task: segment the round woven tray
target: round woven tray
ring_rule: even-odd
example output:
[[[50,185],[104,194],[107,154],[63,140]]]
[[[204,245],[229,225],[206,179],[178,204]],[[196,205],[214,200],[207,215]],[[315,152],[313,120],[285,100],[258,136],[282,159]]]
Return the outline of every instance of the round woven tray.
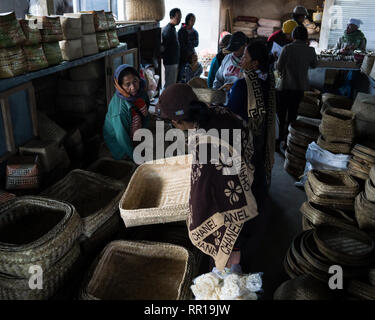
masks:
[[[368,179],[368,174],[359,171],[354,167],[352,166],[350,162],[349,161],[347,173],[351,175],[352,176],[364,181]]]
[[[350,167],[356,169],[354,170],[359,171],[367,175],[368,176],[370,172],[371,168],[369,164],[364,160],[355,156],[349,160]]]
[[[305,96],[301,102],[298,109],[298,115],[299,115],[312,118],[321,118],[320,109],[320,103],[319,99],[313,97],[309,97]]]
[[[356,151],[361,152],[361,153],[369,156],[373,158],[370,159],[375,159],[375,150],[369,147],[363,145],[357,144],[356,144],[354,148]]]
[[[290,124],[288,129],[290,134],[293,136],[304,138],[308,141],[312,142],[317,140],[319,136],[319,132],[317,127],[306,123],[302,121],[296,121]]]
[[[314,226],[326,225],[330,225],[337,226],[344,229],[352,230],[356,230],[356,222],[349,216],[342,211],[336,209],[330,208],[313,203],[309,202],[304,202],[301,207],[300,211],[308,222]]]
[[[356,197],[355,204],[355,215],[360,228],[361,229],[371,231],[371,230],[375,230],[375,203],[370,202],[366,197],[366,194],[363,192]]]
[[[314,203],[332,208],[334,208],[346,210],[353,210],[354,206],[354,197],[353,199],[349,199],[341,198],[343,199],[332,198],[320,197],[314,194],[310,185],[309,181],[306,181],[305,186],[305,191],[307,195],[309,202],[313,202]]]
[[[342,229],[332,226],[319,226],[314,231],[313,235],[318,248],[320,252],[333,262],[355,267],[363,267],[370,264],[373,260],[374,246],[374,241],[364,233],[359,231],[356,232]]]
[[[306,139],[305,137],[295,136],[289,133],[287,139],[287,141],[299,146],[304,149],[307,150],[308,146],[311,142],[311,139]]]
[[[368,300],[375,300],[375,287],[366,283],[356,280],[352,280],[349,285],[348,288],[348,292],[357,297],[361,299]]]
[[[274,300],[331,300],[335,298],[335,295],[333,291],[329,289],[327,284],[320,282],[310,275],[303,275],[293,279],[285,282],[275,291],[274,296]]]
[[[11,275],[17,277],[30,277],[29,268],[32,265],[40,265],[44,270],[48,270],[52,266],[68,252],[74,243],[82,233],[82,224],[78,215],[73,206],[67,203],[38,197],[28,197],[18,197],[7,202],[0,206],[0,273]]]
[[[364,163],[368,164],[370,166],[375,166],[375,157],[371,156],[373,155],[368,155],[368,154],[358,150],[356,147],[354,147],[351,152],[355,157],[356,158],[360,160]]]
[[[335,154],[350,154],[352,148],[351,144],[345,143],[332,143],[325,141],[324,137],[321,135],[320,135],[317,143],[320,147],[326,150]]]
[[[305,157],[298,156],[298,154],[295,154],[293,153],[287,148],[285,152],[285,158],[291,163],[295,166],[298,167],[302,167],[304,168],[306,164],[306,160]]]
[[[288,134],[287,142],[287,146],[290,153],[294,154],[298,157],[302,159],[302,158],[305,159],[306,149],[307,148],[305,148],[293,143],[290,139],[290,137]]]

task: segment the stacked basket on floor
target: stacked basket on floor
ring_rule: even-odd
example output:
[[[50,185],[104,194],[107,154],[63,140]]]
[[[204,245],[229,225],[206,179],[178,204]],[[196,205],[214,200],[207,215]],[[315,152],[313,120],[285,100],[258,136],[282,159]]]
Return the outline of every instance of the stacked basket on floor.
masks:
[[[353,157],[349,161],[348,170],[349,174],[350,174],[358,179],[363,182],[368,179],[371,168],[375,166],[375,150],[365,146],[357,144],[351,151]]]
[[[144,163],[137,168],[119,204],[121,215],[127,229],[134,232],[119,235],[120,240],[109,244],[93,264],[82,287],[81,298],[86,299],[175,299],[190,299],[189,286],[193,277],[198,271],[201,255],[198,251],[193,249],[187,233],[186,220],[189,210],[188,199],[190,188],[191,159],[184,156]],[[145,281],[152,281],[154,289],[150,289]],[[119,284],[115,287],[109,285],[114,281]]]
[[[81,221],[73,206],[67,203],[36,197],[20,197],[9,201],[0,206],[0,253],[2,258],[0,262],[0,299],[12,300],[17,299],[48,299],[54,295],[70,277],[74,273],[79,262],[80,252],[80,246],[77,242],[82,230]]]
[[[294,177],[297,178],[303,174],[305,169],[306,161],[305,155],[308,147],[310,143],[317,140],[319,134],[318,127],[309,123],[305,121],[298,120],[289,125],[289,133],[287,141],[287,149],[285,153],[285,160],[284,167],[287,172]]]

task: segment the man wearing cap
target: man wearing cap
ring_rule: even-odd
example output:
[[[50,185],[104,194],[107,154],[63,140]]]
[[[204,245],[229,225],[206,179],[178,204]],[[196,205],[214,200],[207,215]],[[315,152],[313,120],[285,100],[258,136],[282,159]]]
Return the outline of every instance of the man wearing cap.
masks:
[[[246,46],[248,43],[248,38],[244,33],[239,31],[234,33],[231,38],[229,45],[224,49],[232,53],[228,55],[224,59],[219,69],[216,74],[215,80],[213,84],[213,89],[218,89],[222,88],[228,91],[237,79],[241,78],[241,71],[240,62]]]
[[[366,50],[367,39],[366,39],[364,34],[359,29],[360,25],[364,23],[359,19],[351,18],[348,23],[346,30],[343,35],[338,41],[334,49],[335,49],[338,54],[347,55],[352,55],[355,50]]]
[[[297,22],[293,20],[288,20],[283,23],[282,30],[279,30],[275,32],[268,38],[267,43],[269,51],[270,52],[272,52],[272,54],[273,58],[272,60],[276,59],[277,61],[278,56],[277,52],[273,52],[272,51],[273,45],[275,42],[278,46],[283,47],[293,41],[292,37],[292,33],[294,29],[298,26]]]
[[[300,5],[299,5],[294,8],[292,16],[295,21],[300,25],[302,26],[304,21],[308,15],[309,15],[307,10],[304,6]]]

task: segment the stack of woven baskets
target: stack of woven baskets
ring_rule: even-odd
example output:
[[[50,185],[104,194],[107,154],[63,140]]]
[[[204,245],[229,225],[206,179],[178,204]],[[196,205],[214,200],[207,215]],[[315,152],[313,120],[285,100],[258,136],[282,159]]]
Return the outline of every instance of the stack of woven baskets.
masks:
[[[73,206],[67,203],[36,197],[20,197],[9,201],[0,206],[0,254],[2,258],[0,262],[0,299],[12,300],[27,299],[48,299],[54,295],[74,272],[80,257],[80,247],[77,241],[82,231],[81,220]]]
[[[359,192],[359,185],[349,174],[344,171],[312,170],[307,174],[307,180],[305,184],[305,190],[309,201],[316,204],[332,208],[346,210],[353,210],[355,198]]]
[[[350,110],[353,104],[353,100],[345,96],[342,96],[330,93],[324,93],[322,96],[322,103],[321,114],[323,114],[326,109],[331,108],[335,108],[339,109]]]
[[[298,178],[300,176],[304,173],[306,162],[305,156],[308,145],[312,142],[317,140],[319,134],[318,127],[303,121],[298,120],[289,126],[289,133],[287,141],[287,149],[285,153],[285,158],[284,167],[287,172],[294,177]]]
[[[338,294],[327,288],[328,279],[332,276],[328,271],[332,265],[340,265],[343,270],[344,284],[350,283],[354,280],[362,279],[368,275],[368,271],[374,260],[374,240],[363,232],[356,230],[343,229],[336,226],[326,225],[320,225],[316,229],[304,231],[296,237],[288,251],[284,261],[284,268],[288,275],[293,279],[292,283],[298,284],[290,289],[289,295],[283,288],[287,285],[283,284],[280,289],[276,291],[275,299],[327,299],[337,298],[340,294],[348,294],[344,292]],[[320,287],[312,284],[304,285],[304,281],[299,281],[300,277],[305,275],[309,275],[322,283],[328,290],[322,291],[329,294],[320,296]],[[351,295],[359,296],[354,292],[350,292]],[[302,296],[294,295],[300,293],[304,295]],[[313,294],[304,294],[306,291]],[[371,296],[373,300],[375,296]]]
[[[360,229],[370,232],[374,233],[375,229],[375,167],[372,167],[368,178],[365,185],[365,191],[358,195],[355,201],[355,210],[356,218],[358,222]]]
[[[334,108],[327,108],[323,114],[322,122],[319,128],[321,134],[318,141],[318,145],[324,149],[333,153],[338,154],[349,154],[354,140],[355,134],[355,128],[354,123],[355,115],[350,111],[342,109]]]
[[[367,180],[369,176],[370,171],[373,166],[375,166],[375,150],[365,146],[357,144],[352,150],[351,152],[353,156],[349,161],[348,169],[348,173],[353,176],[363,181]]]
[[[316,91],[306,91],[302,100],[299,106],[298,113],[298,115],[310,118],[318,119],[321,118],[321,112],[320,114],[321,106],[321,97],[320,92]]]
[[[64,178],[51,187],[44,191],[41,196],[48,198],[67,202],[73,205],[76,209],[81,218],[83,225],[83,230],[81,240],[84,253],[89,255],[101,248],[100,246],[109,238],[117,232],[120,223],[118,211],[118,204],[125,187],[123,182],[116,180],[91,172],[80,170],[73,170]]]

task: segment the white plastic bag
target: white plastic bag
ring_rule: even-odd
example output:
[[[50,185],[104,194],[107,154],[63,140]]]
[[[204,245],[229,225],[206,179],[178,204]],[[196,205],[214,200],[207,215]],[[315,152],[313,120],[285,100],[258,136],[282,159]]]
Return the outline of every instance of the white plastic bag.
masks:
[[[306,164],[304,174],[300,181],[294,184],[298,187],[303,187],[307,179],[307,173],[313,169],[320,170],[335,170],[339,171],[346,170],[351,156],[343,154],[334,154],[322,148],[313,141],[308,147],[306,154]]]

